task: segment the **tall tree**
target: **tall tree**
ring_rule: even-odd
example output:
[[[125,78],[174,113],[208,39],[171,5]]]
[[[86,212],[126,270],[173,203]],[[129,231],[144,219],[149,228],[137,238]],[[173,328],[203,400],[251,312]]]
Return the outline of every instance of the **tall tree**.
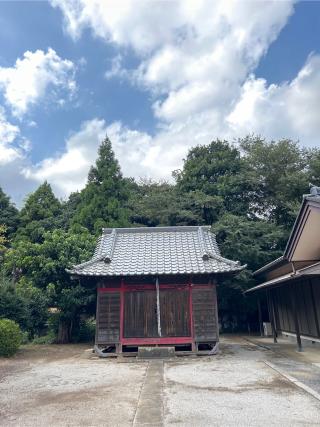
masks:
[[[253,271],[257,269],[262,265],[267,263],[280,256],[286,241],[286,233],[283,227],[279,226],[272,222],[261,219],[251,219],[247,217],[226,213],[211,227],[216,234],[218,242],[223,255],[231,259],[237,259],[243,264],[247,265],[249,270]]]
[[[18,216],[18,211],[14,205],[10,200],[10,199],[3,191],[0,186],[0,225],[4,225],[6,228],[6,232],[5,234],[8,239],[10,239],[17,228],[19,223]]]
[[[298,143],[291,140],[285,139],[277,141],[267,141],[262,138],[254,136],[249,136],[239,141],[246,167],[253,174],[254,180],[259,191],[252,194],[252,202],[250,207],[250,211],[259,218],[263,217],[268,220],[284,226],[289,230],[292,226],[301,202],[303,194],[308,192],[308,185],[310,181],[318,183],[320,178],[319,174],[320,170],[320,150],[315,149],[311,150],[301,147]]]
[[[85,227],[91,232],[99,235],[102,227],[114,227],[129,226],[129,219],[128,221],[129,212],[127,207],[128,197],[128,180],[124,179],[120,170],[119,164],[115,157],[110,140],[107,136],[99,147],[98,156],[95,166],[92,167],[89,172],[87,186],[81,191],[81,199],[78,205],[73,219],[71,224],[79,224]]]
[[[50,185],[45,181],[34,193],[30,194],[25,203],[25,204],[20,213],[20,226],[16,236],[16,240],[24,239],[35,243],[39,243],[43,241],[43,237],[45,232],[61,226],[61,217],[62,211],[61,204],[54,194]]]
[[[309,151],[308,171],[310,179],[310,183],[317,186],[320,186],[320,150],[315,148]]]
[[[62,202],[62,228],[66,230],[68,230],[71,226],[73,219],[74,216],[81,202],[81,193],[77,191],[70,194],[67,200]]]
[[[255,184],[249,171],[240,155],[240,150],[236,147],[231,145],[226,141],[216,140],[205,146],[198,146],[191,149],[188,154],[183,166],[182,170],[173,172],[177,183],[177,189],[183,197],[192,198],[194,206],[202,207],[202,213],[204,222],[210,224],[218,219],[224,211],[227,211],[239,214],[246,214],[250,201],[251,194],[255,189]]]
[[[131,189],[130,196],[129,205],[131,212],[130,219],[134,226],[157,226],[186,225],[189,223],[197,223],[200,219],[191,212],[186,210],[183,201],[176,192],[175,186],[165,182],[158,182],[146,179],[142,180]]]

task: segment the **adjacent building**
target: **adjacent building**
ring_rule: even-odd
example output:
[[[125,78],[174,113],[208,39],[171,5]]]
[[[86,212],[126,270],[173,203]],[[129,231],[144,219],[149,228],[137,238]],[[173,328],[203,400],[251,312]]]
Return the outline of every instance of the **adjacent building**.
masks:
[[[264,292],[267,296],[269,315],[271,322],[275,342],[278,334],[291,335],[296,337],[299,350],[302,350],[302,340],[320,341],[320,330],[319,326],[320,314],[320,196],[318,187],[312,187],[310,195],[304,196],[303,202],[286,246],[283,256],[264,266],[254,273],[256,277],[261,283],[248,291],[247,293],[255,292],[259,296]]]

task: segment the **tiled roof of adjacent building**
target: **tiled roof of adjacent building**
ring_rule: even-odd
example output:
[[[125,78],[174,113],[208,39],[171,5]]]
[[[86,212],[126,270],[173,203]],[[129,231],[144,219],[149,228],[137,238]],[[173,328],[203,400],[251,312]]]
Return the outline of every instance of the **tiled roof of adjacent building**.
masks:
[[[236,272],[245,268],[237,262],[229,260],[221,256],[214,234],[210,232],[210,226],[182,226],[178,227],[151,227],[103,229],[103,234],[99,239],[93,256],[90,261],[75,266],[67,272],[75,275],[90,276],[124,276],[147,275],[192,274]]]

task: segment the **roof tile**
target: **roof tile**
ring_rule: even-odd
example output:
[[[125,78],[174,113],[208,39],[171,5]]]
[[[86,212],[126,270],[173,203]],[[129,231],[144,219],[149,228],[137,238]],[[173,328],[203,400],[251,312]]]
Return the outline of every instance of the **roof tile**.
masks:
[[[237,262],[226,259],[221,256],[214,234],[210,232],[210,227],[206,226],[202,227],[195,226],[189,227],[183,226],[181,227],[155,227],[129,228],[104,229],[102,235],[98,240],[94,255],[90,261],[74,266],[69,272],[76,275],[105,276],[111,276],[161,274],[210,273],[239,271],[244,268]],[[106,263],[104,258],[109,258],[112,262]],[[207,255],[207,259],[203,260],[203,255]]]

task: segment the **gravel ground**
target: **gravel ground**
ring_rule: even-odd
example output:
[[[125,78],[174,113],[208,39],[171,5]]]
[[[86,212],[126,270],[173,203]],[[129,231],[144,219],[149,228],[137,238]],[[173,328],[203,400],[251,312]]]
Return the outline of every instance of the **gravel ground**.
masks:
[[[0,426],[7,426],[129,426],[133,422],[140,391],[146,370],[146,363],[120,363],[92,358],[89,351],[86,358],[69,357],[65,359],[56,357],[52,360],[47,358],[41,359],[27,364],[17,361],[19,368],[15,369],[14,362],[5,364],[7,373],[0,383]]]
[[[87,347],[81,346],[46,346],[25,348],[15,359],[0,360],[0,426],[6,426],[130,426],[134,425],[165,426],[260,426],[273,425],[284,426],[307,425],[320,425],[320,402],[294,385],[265,364],[264,360],[276,361],[276,356],[270,351],[251,345],[240,339],[224,340],[219,356],[196,358],[180,358],[162,363],[131,360],[103,360],[95,358]],[[156,410],[161,406],[161,412]]]
[[[266,365],[262,360],[275,359],[273,353],[243,342],[242,345],[236,344],[225,344],[221,355],[211,359],[167,364],[165,372],[165,425],[194,426],[259,426],[274,425],[279,426],[320,425],[320,402],[295,386]]]

